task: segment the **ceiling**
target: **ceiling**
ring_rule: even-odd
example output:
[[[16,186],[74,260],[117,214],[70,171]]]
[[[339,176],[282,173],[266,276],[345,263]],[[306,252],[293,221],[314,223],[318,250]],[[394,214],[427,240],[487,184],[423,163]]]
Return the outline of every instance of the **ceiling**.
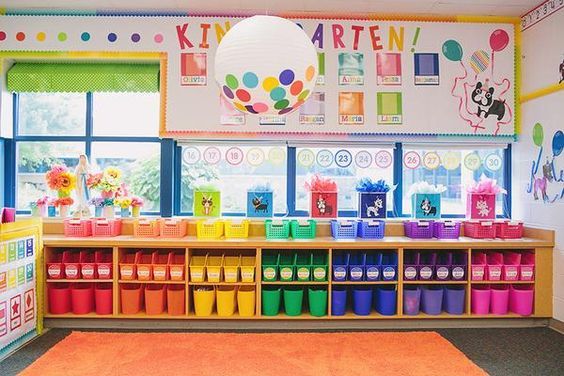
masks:
[[[249,11],[260,13],[287,11],[298,11],[345,12],[364,13],[368,12],[388,14],[393,13],[406,13],[454,15],[459,14],[470,15],[487,15],[520,16],[540,4],[544,0],[374,0],[248,0],[103,0],[50,0],[46,2],[42,0],[0,0],[0,7],[16,9],[42,8],[46,9],[97,10],[151,10],[198,11],[208,13],[227,14],[234,11]]]

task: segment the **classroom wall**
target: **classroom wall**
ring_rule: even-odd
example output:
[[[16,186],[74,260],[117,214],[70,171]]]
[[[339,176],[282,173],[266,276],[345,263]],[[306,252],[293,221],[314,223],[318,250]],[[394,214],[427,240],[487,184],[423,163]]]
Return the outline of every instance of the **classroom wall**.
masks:
[[[514,149],[513,193],[514,217],[525,220],[528,224],[536,225],[556,230],[556,247],[554,257],[554,318],[564,321],[564,169],[564,152],[558,153],[558,144],[561,145],[563,136],[556,133],[564,129],[562,119],[564,115],[564,89],[550,94],[522,103],[522,130],[520,138]],[[559,70],[564,58],[561,27],[564,23],[564,8],[522,32],[522,68],[523,78],[522,93],[526,94],[558,83],[561,76]],[[546,183],[546,199],[542,198],[542,188],[544,184],[543,166],[548,163],[548,170],[552,170],[556,178]],[[535,180],[536,178],[538,199],[534,197]],[[553,144],[556,137],[556,157]]]
[[[4,146],[4,142],[5,142],[3,138],[0,138],[0,206],[4,206],[5,200],[4,192],[5,184],[5,167]]]

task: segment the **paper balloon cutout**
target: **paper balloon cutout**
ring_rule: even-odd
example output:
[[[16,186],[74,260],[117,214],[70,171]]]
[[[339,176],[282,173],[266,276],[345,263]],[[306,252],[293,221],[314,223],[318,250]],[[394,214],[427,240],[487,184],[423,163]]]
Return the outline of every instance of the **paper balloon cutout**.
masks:
[[[263,15],[247,18],[238,23],[227,32],[217,48],[215,59],[215,78],[222,94],[235,108],[244,113],[266,115],[283,115],[291,113],[304,103],[313,91],[318,73],[318,61],[316,49],[305,32],[293,22],[283,18]]]
[[[452,61],[459,61],[461,60],[463,55],[463,51],[461,46],[457,41],[453,40],[448,40],[443,43],[442,51],[443,53],[446,58]]]
[[[493,51],[497,52],[501,51],[506,48],[509,42],[509,37],[508,33],[504,30],[500,29],[496,29],[490,36],[490,46]]]
[[[553,137],[552,144],[553,156],[556,157],[560,155],[564,147],[564,133],[560,130],[555,133]]]
[[[541,147],[543,143],[544,137],[544,131],[542,126],[540,123],[536,123],[533,128],[533,139],[534,143],[537,147]]]
[[[489,55],[486,51],[482,50],[478,50],[473,53],[470,58],[470,64],[471,68],[475,71],[476,75],[486,70],[489,65],[490,61],[490,59]]]

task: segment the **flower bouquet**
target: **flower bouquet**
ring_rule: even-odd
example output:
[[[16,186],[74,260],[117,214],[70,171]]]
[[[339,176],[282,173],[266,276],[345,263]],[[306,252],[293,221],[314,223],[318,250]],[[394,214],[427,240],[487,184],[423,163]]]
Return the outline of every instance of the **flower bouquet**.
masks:
[[[102,198],[108,199],[116,197],[116,193],[117,193],[121,186],[121,179],[122,173],[118,168],[114,167],[108,167],[102,172],[92,173],[88,175],[87,182],[87,186],[91,189],[100,190]]]
[[[69,207],[74,201],[70,196],[72,191],[76,188],[76,177],[74,173],[70,172],[66,166],[62,165],[53,165],[50,171],[47,172],[45,177],[48,187],[52,190],[57,191],[58,200],[55,202],[55,206],[60,207],[60,216],[65,217],[68,215]]]
[[[121,211],[121,216],[122,218],[131,216],[130,215],[130,207],[132,203],[132,198],[123,196],[125,197],[117,197],[114,201],[116,205],[120,207]]]
[[[59,208],[59,216],[63,218],[67,218],[69,214],[69,210],[70,206],[74,203],[74,201],[71,196],[67,196],[65,197],[61,197],[55,200],[55,206]]]
[[[507,194],[506,190],[498,185],[496,180],[488,178],[483,174],[478,182],[474,182],[467,187],[467,217],[474,219],[495,219],[496,194]]]
[[[98,218],[102,216],[102,210],[104,206],[104,199],[101,197],[94,197],[90,199],[89,204],[94,206],[95,210],[95,217]]]
[[[141,208],[144,204],[144,202],[142,198],[135,196],[134,195],[131,199],[132,215],[134,217],[139,217]]]

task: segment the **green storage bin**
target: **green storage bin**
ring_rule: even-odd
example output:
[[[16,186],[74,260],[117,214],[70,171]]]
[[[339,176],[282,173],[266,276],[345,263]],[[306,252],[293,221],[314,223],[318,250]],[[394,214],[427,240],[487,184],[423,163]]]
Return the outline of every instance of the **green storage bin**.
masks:
[[[325,316],[327,314],[328,296],[328,292],[326,288],[318,288],[312,287],[308,289],[308,298],[310,314],[317,317]]]
[[[298,252],[296,255],[296,277],[298,281],[306,282],[311,280],[311,273],[312,253]]]
[[[306,221],[292,220],[290,224],[290,230],[291,236],[295,239],[314,239],[316,235],[316,221],[311,219]]]
[[[291,316],[298,316],[302,313],[303,295],[303,288],[299,286],[288,286],[284,288],[283,296],[284,294],[284,306],[286,315]]]
[[[265,222],[265,233],[267,239],[288,239],[290,235],[290,224],[289,220],[276,220],[267,219]]]
[[[279,254],[269,253],[262,255],[262,281],[276,281],[278,278],[279,258]]]
[[[312,264],[311,271],[313,281],[320,282],[327,280],[328,266],[327,255],[320,253],[318,254],[312,254]]]
[[[279,275],[280,281],[288,282],[295,280],[295,255],[287,252],[279,254]]]
[[[280,308],[281,297],[282,295],[280,286],[273,286],[267,285],[262,287],[262,316],[274,316],[278,315]]]

